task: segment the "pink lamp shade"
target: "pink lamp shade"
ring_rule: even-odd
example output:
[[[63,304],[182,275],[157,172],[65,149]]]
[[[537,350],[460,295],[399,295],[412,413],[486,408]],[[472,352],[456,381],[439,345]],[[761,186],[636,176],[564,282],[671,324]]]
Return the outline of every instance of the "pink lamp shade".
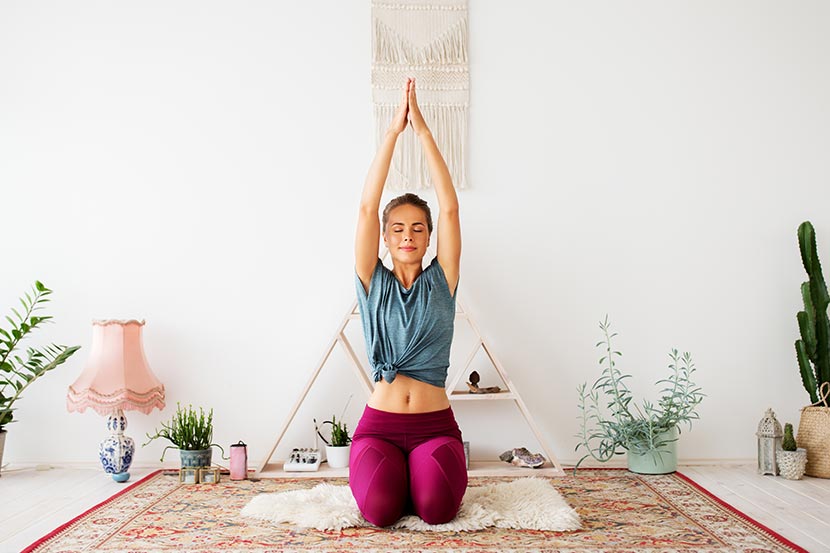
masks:
[[[93,337],[90,355],[83,371],[79,377],[69,388],[67,396],[67,407],[70,412],[76,411],[83,412],[88,406],[104,417],[120,410],[136,410],[148,414],[155,407],[164,409],[164,387],[152,372],[145,357],[142,342],[142,328],[146,322],[142,320],[94,320],[93,325]]]

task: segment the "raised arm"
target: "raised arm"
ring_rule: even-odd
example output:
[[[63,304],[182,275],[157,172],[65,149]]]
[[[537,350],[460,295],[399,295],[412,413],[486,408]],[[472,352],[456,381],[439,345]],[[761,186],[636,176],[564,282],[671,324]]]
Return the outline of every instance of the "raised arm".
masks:
[[[385,184],[398,135],[406,128],[408,109],[408,93],[411,86],[411,80],[407,79],[401,102],[370,167],[364,186],[360,205],[355,244],[355,269],[367,293],[370,281],[377,262],[380,234],[380,223],[378,213],[383,189]]]
[[[439,204],[439,215],[437,225],[437,255],[439,263],[443,269],[449,286],[450,292],[454,294],[458,283],[461,248],[461,237],[458,200],[448,168],[418,107],[415,90],[414,78],[409,86],[409,120],[423,148]]]

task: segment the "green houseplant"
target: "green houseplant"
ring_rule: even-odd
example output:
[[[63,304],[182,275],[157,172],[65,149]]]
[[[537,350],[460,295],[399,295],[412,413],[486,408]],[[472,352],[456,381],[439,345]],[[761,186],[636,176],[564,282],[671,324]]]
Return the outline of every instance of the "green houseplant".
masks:
[[[599,361],[604,367],[599,379],[588,390],[586,382],[578,387],[581,418],[581,431],[577,436],[580,440],[575,449],[585,448],[586,453],[577,463],[573,471],[588,457],[604,462],[627,451],[629,471],[647,473],[663,473],[676,471],[676,443],[681,422],[691,425],[692,420],[699,418],[696,409],[704,395],[691,379],[695,369],[690,353],[686,352],[681,356],[675,348],[671,352],[670,376],[656,383],[664,385],[657,405],[645,400],[641,407],[633,401],[633,395],[625,382],[632,376],[623,373],[617,368],[615,358],[623,355],[612,348],[612,340],[617,334],[611,332],[607,316],[600,326],[605,339],[597,343],[597,347],[604,346],[605,353]]]
[[[321,426],[327,424],[331,426],[331,432],[330,441],[325,438],[320,431],[315,418],[314,420],[315,428],[317,433],[326,445],[326,455],[329,466],[333,468],[340,468],[347,467],[349,459],[351,438],[348,431],[347,425],[343,422],[338,420],[333,415],[331,420],[324,421]]]
[[[78,350],[81,346],[66,346],[53,344],[40,348],[28,347],[25,358],[14,354],[21,343],[30,333],[53,318],[49,316],[35,314],[44,309],[44,304],[49,302],[52,291],[37,280],[32,287],[31,294],[27,292],[19,300],[22,306],[22,312],[12,307],[13,316],[5,316],[10,326],[8,330],[0,327],[0,465],[1,467],[6,433],[5,425],[14,422],[15,403],[21,398],[24,391],[36,380],[65,362]]]
[[[830,323],[827,312],[830,298],[822,272],[817,250],[815,231],[810,221],[803,221],[798,228],[798,243],[803,266],[809,279],[802,283],[800,289],[804,309],[796,314],[800,336],[795,342],[796,356],[802,383],[810,398],[811,404],[802,409],[799,427],[798,442],[807,452],[806,474],[817,477],[830,478],[830,451],[826,448],[827,438],[830,434],[830,423],[827,418],[830,413],[830,336]]]
[[[165,438],[173,444],[164,448],[160,461],[164,461],[164,455],[168,449],[180,449],[181,467],[205,467],[211,465],[212,451],[211,446],[219,447],[224,458],[224,449],[218,444],[212,443],[213,437],[213,409],[210,409],[206,417],[203,408],[199,407],[199,413],[190,405],[184,409],[177,402],[177,409],[170,422],[161,422],[161,430],[157,429],[153,435],[147,434],[148,441],[143,444],[144,447],[157,438]]]
[[[803,266],[809,279],[801,284],[801,293],[804,309],[796,314],[801,337],[795,343],[796,354],[802,382],[809,395],[812,405],[820,402],[819,391],[824,383],[830,382],[830,324],[827,311],[830,300],[818,257],[814,227],[808,220],[798,226],[798,241]]]
[[[802,478],[805,472],[807,461],[807,451],[803,448],[798,448],[793,433],[793,427],[791,423],[786,423],[784,429],[784,435],[782,443],[782,449],[776,452],[778,471],[781,476],[787,479],[794,480],[798,480]]]

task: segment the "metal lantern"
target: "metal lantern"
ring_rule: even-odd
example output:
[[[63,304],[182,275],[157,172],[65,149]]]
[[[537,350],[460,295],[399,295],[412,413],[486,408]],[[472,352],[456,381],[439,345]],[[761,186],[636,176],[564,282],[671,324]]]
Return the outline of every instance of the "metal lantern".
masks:
[[[782,447],[783,430],[780,423],[778,422],[772,409],[768,408],[764,416],[759,423],[757,433],[756,432],[758,447],[758,473],[764,475],[769,474],[774,475],[778,474],[776,454]]]

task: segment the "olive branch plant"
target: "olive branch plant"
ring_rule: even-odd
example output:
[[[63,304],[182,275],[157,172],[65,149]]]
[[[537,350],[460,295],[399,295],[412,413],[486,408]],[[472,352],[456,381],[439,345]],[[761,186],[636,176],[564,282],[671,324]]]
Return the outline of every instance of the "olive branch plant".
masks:
[[[618,333],[611,333],[607,315],[599,325],[605,337],[595,347],[604,346],[605,355],[600,358],[599,364],[604,366],[601,375],[588,390],[586,382],[579,386],[580,432],[576,437],[580,440],[575,449],[585,448],[586,453],[576,464],[574,471],[589,456],[602,463],[627,450],[640,455],[650,452],[662,455],[663,447],[677,438],[665,439],[664,433],[685,422],[690,429],[692,421],[699,418],[696,408],[705,396],[691,379],[696,369],[689,351],[680,355],[677,349],[671,349],[670,377],[656,381],[657,385],[664,384],[657,405],[647,400],[642,401],[642,407],[633,401],[633,395],[625,382],[632,375],[622,373],[616,366],[615,357],[621,357],[622,353],[613,349],[612,340]],[[606,400],[605,409],[602,404]]]

